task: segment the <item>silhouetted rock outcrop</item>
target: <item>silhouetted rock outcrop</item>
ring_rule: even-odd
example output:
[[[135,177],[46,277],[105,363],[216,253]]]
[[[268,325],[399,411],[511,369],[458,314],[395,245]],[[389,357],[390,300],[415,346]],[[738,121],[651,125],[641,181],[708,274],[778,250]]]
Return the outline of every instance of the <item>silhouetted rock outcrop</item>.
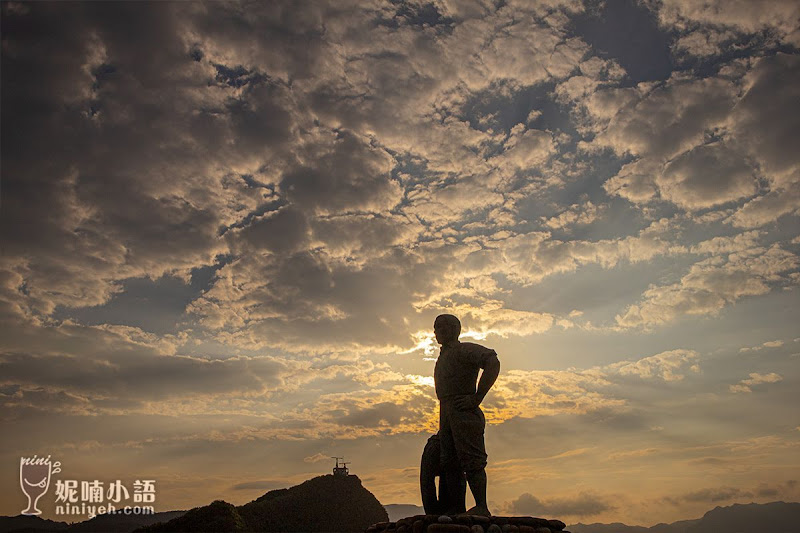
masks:
[[[206,506],[192,509],[181,516],[168,521],[137,529],[136,532],[181,532],[194,533],[233,532],[248,531],[246,525],[235,506],[221,500],[217,500]]]
[[[215,501],[210,505],[193,509],[182,516],[166,522],[139,529],[137,533],[210,532],[233,531],[270,532],[362,532],[372,523],[388,520],[388,514],[373,494],[363,487],[358,477],[354,475],[341,476],[323,475],[290,488],[271,491],[247,504],[237,507],[223,501]]]
[[[363,487],[359,478],[354,475],[342,476],[327,475],[314,478],[292,488],[271,492],[240,508],[240,513],[247,523],[255,531],[304,531],[311,532],[334,531],[338,532],[361,531],[377,520],[388,520],[388,514],[374,495]]]

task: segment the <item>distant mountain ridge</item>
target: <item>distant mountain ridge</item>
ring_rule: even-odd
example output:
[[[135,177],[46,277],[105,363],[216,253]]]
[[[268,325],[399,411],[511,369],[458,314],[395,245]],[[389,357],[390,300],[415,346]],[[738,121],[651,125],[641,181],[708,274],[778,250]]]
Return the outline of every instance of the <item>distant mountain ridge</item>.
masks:
[[[390,521],[396,521],[405,517],[425,514],[424,507],[412,504],[388,504],[384,506],[388,514]]]
[[[573,533],[768,533],[800,533],[800,503],[771,502],[766,504],[736,504],[726,507],[718,507],[708,512],[700,519],[679,521],[671,524],[658,524],[652,527],[632,526],[620,523],[606,524],[574,524],[566,528]]]

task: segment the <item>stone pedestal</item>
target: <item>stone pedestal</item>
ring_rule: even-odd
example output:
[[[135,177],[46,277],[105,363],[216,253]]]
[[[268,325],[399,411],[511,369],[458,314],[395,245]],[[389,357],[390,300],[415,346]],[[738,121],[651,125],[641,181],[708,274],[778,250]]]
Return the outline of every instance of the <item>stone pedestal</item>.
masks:
[[[396,522],[383,522],[372,525],[367,529],[365,533],[514,533],[570,533],[564,530],[565,524],[558,520],[551,520],[526,516],[496,516],[488,517],[462,514],[453,516],[447,515],[418,515],[401,519]]]

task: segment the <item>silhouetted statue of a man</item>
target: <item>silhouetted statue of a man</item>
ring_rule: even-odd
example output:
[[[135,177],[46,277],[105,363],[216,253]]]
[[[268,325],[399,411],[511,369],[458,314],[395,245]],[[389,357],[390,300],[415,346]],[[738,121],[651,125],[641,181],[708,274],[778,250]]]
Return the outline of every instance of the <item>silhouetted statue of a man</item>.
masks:
[[[487,481],[485,469],[487,462],[484,439],[485,418],[479,406],[499,376],[500,364],[495,351],[474,343],[459,342],[461,327],[460,321],[453,315],[444,314],[437,317],[434,323],[434,332],[441,349],[434,370],[435,390],[440,403],[440,466],[449,496],[445,499],[448,503],[457,502],[452,508],[446,510],[443,514],[455,514],[463,512],[465,489],[462,489],[464,474],[477,504],[466,513],[490,516],[486,497]],[[477,374],[483,369],[479,383]]]

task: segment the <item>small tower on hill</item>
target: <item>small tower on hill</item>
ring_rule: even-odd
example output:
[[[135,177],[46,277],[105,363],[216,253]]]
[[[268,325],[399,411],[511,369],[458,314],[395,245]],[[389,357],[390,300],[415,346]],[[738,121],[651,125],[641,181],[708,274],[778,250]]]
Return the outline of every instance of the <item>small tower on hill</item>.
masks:
[[[333,470],[333,476],[349,476],[349,471],[347,467],[349,463],[343,462],[344,457],[331,457],[336,460],[336,464]],[[340,458],[342,461],[340,464]]]

